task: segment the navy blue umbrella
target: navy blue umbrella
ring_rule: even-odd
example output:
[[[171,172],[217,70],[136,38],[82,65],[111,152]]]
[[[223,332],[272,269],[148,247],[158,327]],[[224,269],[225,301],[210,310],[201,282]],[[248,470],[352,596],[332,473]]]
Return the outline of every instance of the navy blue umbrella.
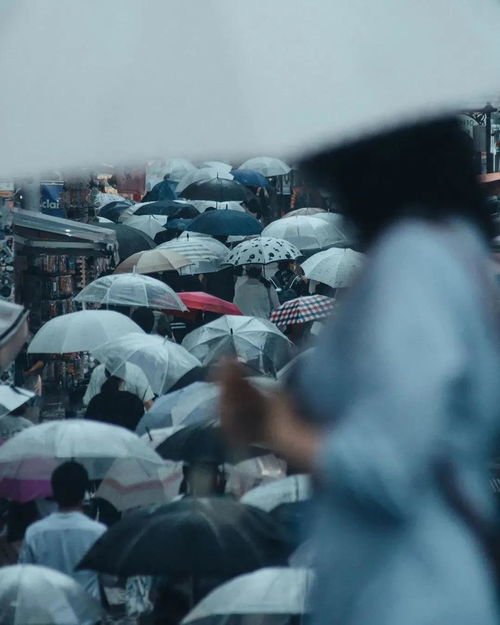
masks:
[[[230,180],[218,178],[192,183],[182,191],[183,197],[193,200],[205,200],[218,202],[239,201],[244,201],[249,199],[254,196],[245,186],[234,180]]]
[[[175,192],[172,187],[175,183],[164,180],[156,184],[150,191],[146,193],[142,200],[143,201],[153,201],[174,200],[177,196]]]
[[[262,231],[262,225],[257,219],[246,213],[241,212],[228,209],[208,211],[195,218],[187,229],[189,231],[198,232],[210,235],[222,236],[237,235],[244,236],[258,234]]]
[[[116,223],[119,219],[122,213],[132,205],[133,205],[133,202],[121,201],[113,201],[106,204],[100,208],[99,212],[99,216],[109,219]]]
[[[172,216],[180,209],[190,207],[198,213],[194,207],[185,203],[172,200],[164,200],[162,201],[157,201],[146,204],[142,206],[136,211],[135,210],[134,215],[163,215]]]
[[[236,181],[246,186],[257,187],[265,187],[269,186],[269,181],[259,172],[253,170],[241,169],[236,169],[231,171],[231,173]]]
[[[182,218],[172,217],[174,218],[169,218],[164,226],[168,230],[174,230],[185,231],[192,223],[193,219],[186,218]]]

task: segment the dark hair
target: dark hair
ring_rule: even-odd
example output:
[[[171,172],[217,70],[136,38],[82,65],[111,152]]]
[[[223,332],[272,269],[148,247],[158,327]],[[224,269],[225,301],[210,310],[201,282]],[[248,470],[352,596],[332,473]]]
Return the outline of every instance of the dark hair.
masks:
[[[247,274],[249,278],[256,279],[257,279],[261,278],[262,274],[262,269],[259,267],[248,266],[246,270],[246,274]]]
[[[86,469],[79,463],[73,461],[69,461],[62,464],[52,472],[51,482],[54,499],[60,507],[73,507],[77,506],[82,502],[89,483],[89,478]]]
[[[453,215],[465,218],[476,225],[487,238],[491,238],[493,230],[484,198],[478,184],[471,139],[454,119],[441,120],[421,123],[394,130],[323,152],[305,161],[303,165],[305,172],[319,184],[336,193],[341,207],[359,229],[364,244],[370,243],[387,227],[400,218],[413,216],[436,221],[445,219]]]
[[[278,270],[281,271],[285,271],[285,270],[289,269],[291,261],[292,260],[281,260],[279,261],[278,262]]]
[[[106,381],[102,384],[101,389],[101,393],[112,394],[116,393],[120,391],[120,386],[123,380],[116,376],[111,375],[106,369],[106,377],[107,377]]]
[[[153,312],[148,308],[142,307],[137,309],[131,314],[131,319],[138,325],[147,333],[151,332],[154,326],[154,321],[155,321]]]

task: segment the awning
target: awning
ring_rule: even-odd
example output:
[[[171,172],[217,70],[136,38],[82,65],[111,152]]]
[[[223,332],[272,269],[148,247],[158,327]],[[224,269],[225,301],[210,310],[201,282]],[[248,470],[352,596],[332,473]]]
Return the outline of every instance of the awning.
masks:
[[[0,299],[0,372],[3,372],[5,369],[15,358],[27,339],[28,333],[27,319],[28,313],[22,306]]]

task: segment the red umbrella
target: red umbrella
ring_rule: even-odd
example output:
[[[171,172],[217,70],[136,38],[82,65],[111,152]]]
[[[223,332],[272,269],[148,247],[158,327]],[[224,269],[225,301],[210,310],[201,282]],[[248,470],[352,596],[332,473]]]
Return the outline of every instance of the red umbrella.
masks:
[[[238,307],[232,303],[204,292],[181,292],[177,294],[190,311],[197,310],[217,313],[223,315],[242,315],[242,314]],[[169,310],[168,312],[177,316],[184,316],[186,313],[179,313],[179,311]]]

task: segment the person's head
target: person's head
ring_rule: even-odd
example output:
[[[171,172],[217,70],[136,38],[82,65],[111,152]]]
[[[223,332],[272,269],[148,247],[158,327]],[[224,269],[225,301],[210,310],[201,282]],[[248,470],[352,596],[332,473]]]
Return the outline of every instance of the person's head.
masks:
[[[123,379],[115,375],[111,375],[106,369],[106,378],[105,382],[101,385],[101,392],[107,395],[114,394],[120,391],[122,387],[123,383]]]
[[[249,278],[254,279],[260,279],[262,275],[262,270],[260,267],[256,266],[248,266],[246,270],[246,273]]]
[[[171,337],[171,330],[170,323],[166,315],[162,314],[158,319],[157,330],[158,334],[163,337]]]
[[[281,260],[279,261],[278,262],[278,270],[281,271],[285,271],[291,269],[292,260]]]
[[[80,507],[84,499],[85,493],[88,488],[89,482],[88,474],[85,468],[78,462],[70,461],[62,464],[53,471],[51,478],[51,482],[54,499],[61,509],[68,509]]]
[[[356,141],[334,149],[325,151],[305,161],[304,171],[321,186],[334,192],[342,209],[359,229],[364,244],[370,243],[386,228],[399,219],[405,217],[416,217],[436,221],[442,221],[451,216],[462,217],[477,225],[486,237],[490,237],[491,227],[487,208],[477,181],[471,141],[454,118],[411,125]]]
[[[153,330],[155,318],[153,312],[148,308],[143,307],[135,309],[130,318],[148,334]]]

